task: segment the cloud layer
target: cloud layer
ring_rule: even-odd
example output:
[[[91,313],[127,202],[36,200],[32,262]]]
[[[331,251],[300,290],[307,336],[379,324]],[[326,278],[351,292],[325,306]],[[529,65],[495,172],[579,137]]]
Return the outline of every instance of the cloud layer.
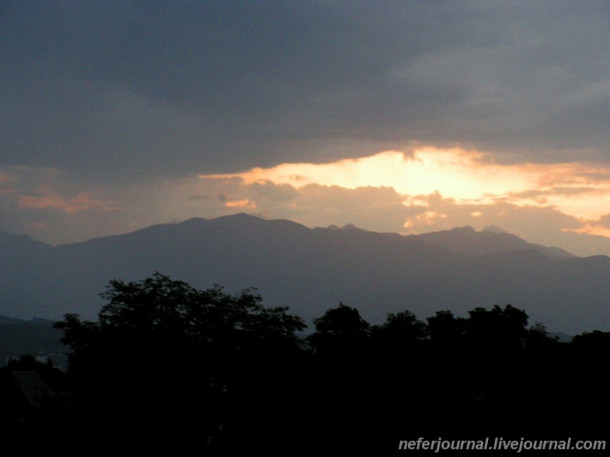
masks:
[[[456,226],[469,225],[479,229],[489,225],[499,226],[539,243],[554,242],[584,255],[602,251],[610,254],[608,239],[577,235],[609,235],[607,206],[610,201],[610,168],[602,164],[575,163],[502,165],[495,162],[487,155],[471,150],[425,148],[406,155],[396,151],[388,151],[368,157],[325,164],[284,164],[268,169],[257,168],[238,174],[199,176],[202,186],[223,185],[221,202],[228,208],[238,208],[270,217],[283,217],[300,221],[308,225],[340,223],[353,223],[367,229],[407,234],[450,229]]]
[[[286,162],[322,162],[396,148],[412,141],[430,144],[459,143],[478,150],[507,153],[505,161],[524,156],[530,161],[580,160],[583,154],[607,160],[610,84],[607,6],[602,2],[515,1],[498,3],[471,1],[458,3],[373,1],[337,2],[175,2],[167,3],[63,2],[54,4],[13,2],[4,5],[0,20],[3,32],[3,85],[2,163],[104,171],[109,175],[168,173],[231,171]]]
[[[243,210],[294,218],[312,225],[349,222],[378,230],[417,229],[492,222],[544,239],[546,229],[582,241],[589,234],[610,235],[606,211],[610,133],[606,121],[610,116],[610,20],[605,2],[556,1],[458,2],[324,1],[295,2],[97,2],[4,2],[0,8],[1,47],[0,160],[0,229],[29,233],[45,241],[66,242],[194,216],[212,217],[227,211]],[[462,162],[460,173],[447,180],[439,174],[455,167],[437,155],[437,183],[417,173],[399,185],[393,177],[417,150],[478,151],[480,155],[445,156]],[[309,164],[310,182],[276,175],[252,179],[253,173],[282,173],[295,164]],[[399,162],[381,171],[369,168],[380,151],[402,151],[404,155],[386,157]],[[349,176],[363,163],[367,164],[368,183]],[[477,186],[487,186],[489,195],[483,199]]]

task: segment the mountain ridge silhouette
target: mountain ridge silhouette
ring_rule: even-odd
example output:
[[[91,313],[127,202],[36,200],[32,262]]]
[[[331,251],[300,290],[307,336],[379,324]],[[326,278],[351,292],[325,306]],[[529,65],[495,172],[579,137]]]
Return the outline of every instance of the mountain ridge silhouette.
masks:
[[[79,243],[51,246],[17,235],[1,234],[0,252],[4,260],[0,269],[0,314],[23,319],[33,318],[58,319],[65,313],[77,313],[88,319],[95,319],[103,303],[99,295],[111,279],[142,280],[156,271],[188,282],[199,289],[219,284],[232,294],[246,288],[257,288],[267,306],[288,306],[292,312],[309,321],[340,302],[359,309],[364,317],[373,323],[382,321],[388,313],[407,309],[424,319],[439,310],[450,310],[459,315],[475,307],[511,304],[526,310],[532,322],[540,321],[552,331],[574,334],[589,330],[610,328],[610,290],[605,290],[605,280],[610,277],[610,258],[603,256],[580,258],[560,249],[533,244],[500,230],[478,232],[469,227],[412,236],[373,232],[351,226],[310,228],[288,220],[267,220],[241,213],[213,219],[194,218],[178,223],[160,224],[125,234],[102,237]]]

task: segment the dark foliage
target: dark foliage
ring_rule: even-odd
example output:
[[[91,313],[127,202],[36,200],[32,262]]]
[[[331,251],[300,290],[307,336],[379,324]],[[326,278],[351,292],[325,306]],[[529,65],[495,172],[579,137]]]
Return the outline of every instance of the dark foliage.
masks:
[[[103,296],[107,301],[96,322],[83,321],[78,315],[68,315],[56,325],[70,350],[69,369],[67,375],[23,359],[29,370],[37,370],[58,391],[69,392],[69,401],[35,422],[38,432],[47,427],[77,449],[92,446],[138,452],[157,450],[198,452],[203,455],[263,452],[267,454],[347,455],[356,451],[363,455],[387,455],[397,451],[397,441],[419,437],[469,439],[490,437],[546,439],[607,439],[606,423],[593,413],[610,408],[606,359],[610,347],[610,333],[596,332],[580,334],[570,343],[561,343],[549,335],[541,323],[528,324],[527,313],[510,305],[474,309],[465,317],[456,317],[449,311],[441,311],[423,321],[407,310],[389,315],[384,323],[372,326],[361,317],[357,309],[341,304],[314,320],[315,331],[304,337],[305,322],[284,308],[267,308],[253,289],[234,296],[217,287],[202,291],[158,273],[140,282],[111,281]],[[23,416],[18,425],[6,415],[4,424],[21,431],[32,430],[34,422]],[[0,380],[7,384],[8,373],[21,367],[6,367]]]
[[[290,376],[301,350],[297,333],[306,327],[302,320],[289,314],[285,308],[265,308],[257,294],[248,289],[238,296],[229,295],[219,287],[203,291],[197,290],[185,283],[157,273],[152,277],[140,282],[113,281],[102,295],[109,302],[102,308],[97,322],[82,322],[78,316],[69,315],[56,326],[64,332],[63,342],[71,347],[69,373],[75,397],[93,430],[110,422],[116,434],[123,439],[156,446],[195,442],[204,447],[212,447],[260,423],[251,412],[284,407],[282,402],[268,400],[292,384],[283,378]],[[296,398],[295,391],[283,393]],[[148,443],[151,436],[155,442]]]

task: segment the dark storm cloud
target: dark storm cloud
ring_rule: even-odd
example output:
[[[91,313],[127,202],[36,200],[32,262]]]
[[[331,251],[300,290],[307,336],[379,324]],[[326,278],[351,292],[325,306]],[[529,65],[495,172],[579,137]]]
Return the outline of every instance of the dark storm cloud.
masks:
[[[501,160],[574,160],[606,157],[609,137],[606,120],[610,114],[609,22],[606,2],[477,2],[310,1],[292,2],[127,2],[119,1],[21,2],[3,2],[0,12],[2,83],[0,166],[56,167],[106,179],[135,179],[153,175],[226,172],[290,161],[329,161],[345,156],[354,157],[415,142],[438,144],[456,143],[503,154]]]
[[[607,152],[610,87],[607,4],[603,2],[393,2],[389,1],[215,2],[124,2],[120,1],[37,2],[4,2],[0,10],[2,85],[0,166],[22,165],[63,168],[95,176],[136,178],[154,175],[233,171],[291,161],[324,161],[365,154],[418,141],[437,144],[457,142],[488,151],[523,154],[510,160],[578,160],[569,153],[574,149],[602,159]]]

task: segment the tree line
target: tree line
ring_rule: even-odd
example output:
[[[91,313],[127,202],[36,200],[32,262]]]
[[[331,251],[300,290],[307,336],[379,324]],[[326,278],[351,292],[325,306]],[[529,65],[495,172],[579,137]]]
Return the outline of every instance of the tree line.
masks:
[[[60,383],[69,394],[65,404],[33,419],[10,425],[16,434],[47,430],[57,433],[68,430],[67,440],[142,449],[198,449],[205,453],[230,453],[258,450],[287,453],[370,449],[377,454],[392,453],[398,441],[422,436],[465,439],[483,436],[583,437],[598,439],[607,435],[607,424],[596,412],[607,413],[609,404],[607,359],[610,346],[610,334],[599,331],[584,333],[565,344],[550,335],[541,323],[530,324],[526,312],[511,305],[472,309],[465,318],[456,316],[450,311],[440,311],[422,321],[408,310],[387,315],[385,322],[371,326],[356,309],[341,303],[313,321],[313,329],[286,307],[266,307],[255,290],[249,288],[234,296],[218,286],[203,291],[159,273],[139,282],[110,281],[102,296],[106,301],[95,322],[71,313],[55,324],[69,350],[69,368]]]

